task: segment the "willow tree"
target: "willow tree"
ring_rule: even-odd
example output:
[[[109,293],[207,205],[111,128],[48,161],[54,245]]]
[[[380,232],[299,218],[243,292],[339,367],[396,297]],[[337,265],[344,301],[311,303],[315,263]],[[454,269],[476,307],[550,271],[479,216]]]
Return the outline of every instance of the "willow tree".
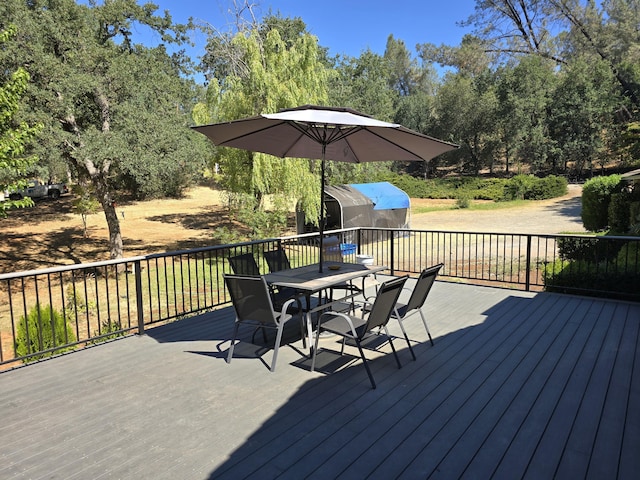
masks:
[[[263,113],[273,113],[281,109],[307,104],[325,104],[327,99],[327,84],[328,72],[321,60],[321,53],[315,37],[300,29],[288,30],[283,37],[280,29],[255,25],[249,29],[223,39],[218,36],[208,43],[216,52],[209,52],[209,58],[216,58],[216,68],[208,70],[209,85],[206,104],[198,105],[193,114],[195,121],[200,124],[227,121]],[[251,195],[255,200],[257,209],[265,211],[265,197],[269,195],[281,202],[297,200],[308,218],[318,219],[320,194],[319,179],[319,161],[312,159],[282,159],[265,154],[228,148],[217,148],[214,161],[220,165],[222,175],[221,184],[228,192]],[[217,77],[210,74],[224,72],[224,77]]]

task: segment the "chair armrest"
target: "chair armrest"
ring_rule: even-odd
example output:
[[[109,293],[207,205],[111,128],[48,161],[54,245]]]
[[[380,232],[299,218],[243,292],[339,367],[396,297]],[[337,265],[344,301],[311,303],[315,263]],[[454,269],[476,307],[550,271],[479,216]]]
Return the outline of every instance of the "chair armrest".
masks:
[[[351,318],[349,315],[339,312],[330,311],[330,312],[323,313],[320,317],[319,322],[319,326],[321,326],[323,317],[328,316],[339,317],[345,320],[349,326],[354,337],[358,336],[357,335],[356,331]]]
[[[285,323],[293,317],[293,315],[287,313],[288,308],[297,301],[301,309],[301,304],[299,300],[295,297],[288,300],[283,304],[279,315],[276,315],[275,322],[278,326],[282,323]]]

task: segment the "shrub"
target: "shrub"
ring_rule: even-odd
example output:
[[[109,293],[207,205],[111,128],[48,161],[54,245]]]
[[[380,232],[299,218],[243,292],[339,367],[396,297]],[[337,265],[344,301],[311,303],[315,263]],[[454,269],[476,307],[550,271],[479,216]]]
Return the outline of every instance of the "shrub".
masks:
[[[624,234],[628,232],[630,227],[631,213],[630,209],[631,201],[631,197],[626,193],[613,193],[611,196],[608,208],[608,222],[610,233],[617,234]]]
[[[26,317],[21,317],[18,325],[16,337],[16,356],[25,356],[46,350],[54,349],[50,352],[34,355],[23,361],[26,363],[75,349],[75,346],[64,346],[77,340],[71,327],[59,312],[48,306],[43,308],[38,304],[28,312]]]
[[[507,200],[523,200],[527,198],[527,194],[533,187],[536,178],[532,175],[516,175],[508,181],[504,188],[504,198]]]
[[[561,259],[566,260],[589,261],[587,262],[597,263],[601,261],[610,260],[616,257],[621,248],[627,243],[623,240],[610,240],[594,238],[574,237],[560,237],[557,239],[559,255]]]
[[[566,293],[585,293],[596,296],[605,296],[609,298],[616,298],[637,300],[640,289],[640,277],[632,271],[622,268],[613,268],[581,260],[579,261],[559,261],[548,264],[543,272],[543,277],[546,291]]]
[[[608,225],[608,209],[611,197],[618,187],[620,180],[620,175],[612,175],[610,176],[596,177],[584,183],[582,195],[582,213],[581,213],[583,224],[586,230],[593,231],[605,230]]]
[[[470,195],[466,192],[461,192],[458,196],[456,200],[456,207],[460,209],[470,208],[471,200]]]
[[[93,337],[97,337],[101,335],[106,335],[102,337],[91,342],[95,344],[98,343],[103,342],[117,338],[126,335],[122,331],[122,324],[118,321],[111,321],[111,319],[101,322],[100,328],[93,333]]]
[[[503,190],[503,200],[541,200],[559,197],[567,193],[567,182],[565,178],[552,175],[543,178],[539,178],[532,175],[516,175],[508,181]]]
[[[637,274],[637,267],[640,263],[640,242],[632,240],[610,240],[600,241],[596,239],[574,238],[558,239],[561,244],[561,260],[547,264],[543,272],[545,290],[557,292],[576,292],[615,298],[638,300],[638,292],[640,292],[640,278]]]

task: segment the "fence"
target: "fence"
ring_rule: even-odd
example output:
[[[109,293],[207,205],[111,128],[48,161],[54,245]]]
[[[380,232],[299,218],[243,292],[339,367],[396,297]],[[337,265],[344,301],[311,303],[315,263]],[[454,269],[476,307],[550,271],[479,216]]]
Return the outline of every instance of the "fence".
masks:
[[[316,263],[319,257],[317,233],[304,235],[145,256],[0,275],[0,364],[9,367],[132,333],[143,333],[146,327],[227,305],[230,300],[224,287],[223,274],[230,271],[228,257],[243,253],[252,252],[262,272],[269,271],[261,252],[279,247],[286,251],[292,267]],[[443,262],[441,277],[453,280],[529,290],[551,290],[570,293],[598,295],[640,301],[640,237],[605,237],[532,235],[384,229],[346,229],[326,233],[336,239],[334,248],[345,261],[355,262],[357,254],[371,256],[376,264],[387,266],[391,274],[416,274],[427,266]]]

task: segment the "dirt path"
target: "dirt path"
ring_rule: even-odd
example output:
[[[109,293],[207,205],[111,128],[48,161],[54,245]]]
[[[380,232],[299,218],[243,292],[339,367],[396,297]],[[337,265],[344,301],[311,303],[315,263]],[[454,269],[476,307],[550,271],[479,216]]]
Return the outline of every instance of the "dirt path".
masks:
[[[66,196],[57,201],[44,201],[29,209],[12,211],[7,219],[0,220],[4,245],[0,251],[0,273],[11,272],[108,259],[107,226],[102,213],[90,216],[88,220],[88,236],[84,238],[81,217],[72,213],[72,197]],[[194,248],[213,244],[212,235],[216,228],[224,226],[231,228],[239,226],[228,215],[222,204],[223,200],[218,191],[205,187],[190,189],[185,198],[125,203],[118,206],[126,256],[130,256]],[[580,217],[580,186],[571,185],[569,194],[563,198],[539,202],[525,207],[490,211],[450,210],[412,215],[411,228],[439,230],[520,233],[576,233],[584,231]],[[444,201],[414,199],[412,203],[413,207]],[[455,201],[445,202],[453,205]]]
[[[413,215],[411,219],[411,227],[415,229],[445,230],[447,231],[517,233],[557,234],[562,233],[585,233],[581,218],[581,197],[582,189],[580,185],[569,185],[569,193],[564,197],[532,203],[524,207],[511,208],[483,211],[461,209],[457,210],[437,211]],[[429,201],[416,199],[411,201],[414,208]],[[455,206],[455,199],[447,202]]]

